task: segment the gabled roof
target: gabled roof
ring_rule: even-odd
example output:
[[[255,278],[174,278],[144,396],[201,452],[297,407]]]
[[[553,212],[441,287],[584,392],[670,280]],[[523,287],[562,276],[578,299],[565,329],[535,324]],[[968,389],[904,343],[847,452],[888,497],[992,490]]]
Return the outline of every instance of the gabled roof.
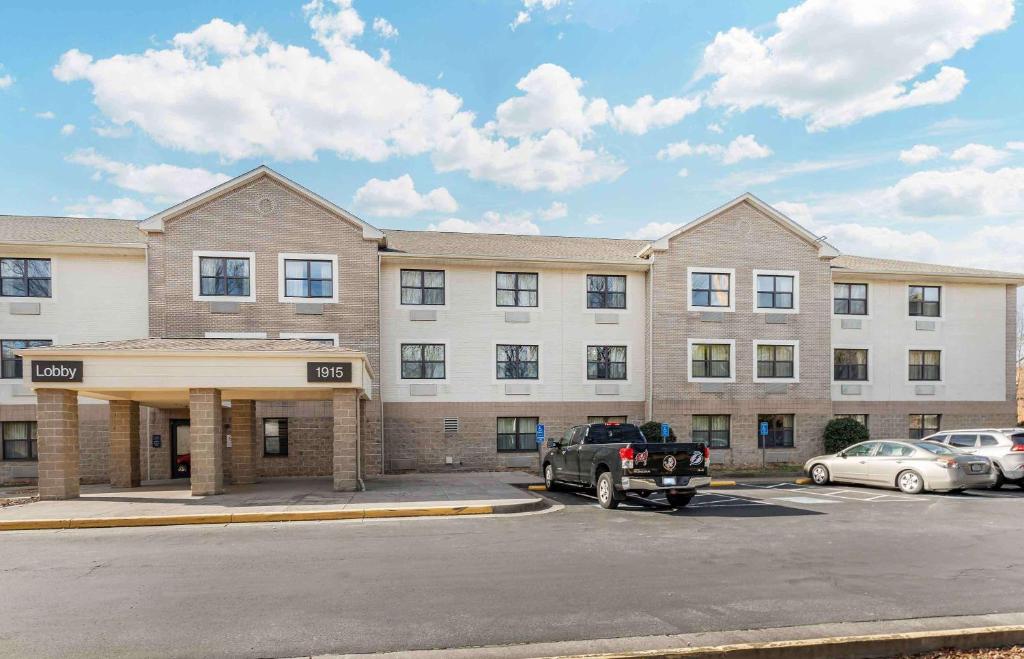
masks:
[[[393,230],[387,229],[385,233],[389,250],[380,252],[385,257],[413,256],[485,260],[526,260],[586,263],[616,263],[645,265],[647,261],[638,257],[637,252],[648,242],[642,240],[532,235]]]
[[[885,276],[973,279],[1004,280],[1008,283],[1024,284],[1024,273],[961,267],[957,266],[848,255],[841,255],[830,262],[836,275],[844,272]]]
[[[262,165],[256,168],[150,217],[140,223],[138,227],[147,232],[163,232],[165,220],[190,210],[204,203],[228,193],[260,177],[266,176],[284,187],[337,215],[342,219],[363,230],[363,239],[381,241],[384,237],[383,232],[346,210],[266,166]]]
[[[652,251],[663,251],[668,249],[671,240],[681,234],[692,230],[718,215],[743,203],[748,203],[784,228],[818,249],[820,258],[832,258],[839,254],[838,250],[821,238],[815,235],[796,222],[775,209],[752,194],[748,192],[740,196],[694,220],[676,229],[643,248],[637,255],[644,258]]]
[[[26,216],[0,215],[0,243],[7,244],[79,246],[124,247],[143,249],[147,246],[145,234],[140,231],[136,222],[128,220],[49,216]]]

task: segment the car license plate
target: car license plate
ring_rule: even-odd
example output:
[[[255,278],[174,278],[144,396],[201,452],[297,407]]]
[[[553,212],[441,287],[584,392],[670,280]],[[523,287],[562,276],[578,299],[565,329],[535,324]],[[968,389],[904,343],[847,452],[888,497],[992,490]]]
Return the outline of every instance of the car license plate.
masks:
[[[663,477],[663,485],[669,486],[670,485],[676,485],[676,477]]]
[[[971,471],[976,473],[980,473],[983,472],[984,466],[983,464],[977,463],[972,463],[971,466]]]

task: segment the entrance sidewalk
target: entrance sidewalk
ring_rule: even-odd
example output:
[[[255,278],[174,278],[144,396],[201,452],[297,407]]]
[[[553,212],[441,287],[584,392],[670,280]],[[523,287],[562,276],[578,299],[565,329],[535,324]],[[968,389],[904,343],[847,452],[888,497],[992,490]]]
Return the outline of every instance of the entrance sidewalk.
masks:
[[[524,487],[540,481],[535,476],[517,472],[487,472],[483,473],[410,474],[367,479],[364,492],[335,492],[330,478],[295,478],[269,479],[254,485],[227,486],[225,494],[210,496],[191,496],[188,480],[148,482],[139,488],[115,488],[105,485],[82,486],[81,498],[55,501],[38,501],[0,508],[0,530],[50,529],[294,521],[515,513],[542,509],[548,506],[545,500],[528,492]]]

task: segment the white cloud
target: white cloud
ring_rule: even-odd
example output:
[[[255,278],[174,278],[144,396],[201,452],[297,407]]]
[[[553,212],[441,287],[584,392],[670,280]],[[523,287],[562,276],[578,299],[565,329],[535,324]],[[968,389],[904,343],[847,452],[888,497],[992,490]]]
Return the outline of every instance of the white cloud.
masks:
[[[938,147],[931,145],[917,144],[909,149],[900,151],[899,156],[899,160],[906,164],[916,164],[936,158],[941,155],[941,151]]]
[[[513,31],[518,27],[526,23],[530,22],[533,12],[539,10],[550,10],[561,4],[561,0],[523,0],[523,9],[518,12],[510,26]]]
[[[705,155],[720,160],[723,164],[730,165],[748,159],[759,159],[767,157],[773,153],[771,149],[758,143],[753,135],[743,135],[735,138],[728,145],[710,144],[704,144],[690,145],[688,141],[684,141],[670,144],[658,151],[657,158],[663,160],[674,160],[684,156],[699,155]]]
[[[1009,141],[1004,145],[1006,149],[1013,151],[1024,151],[1024,141]]]
[[[47,120],[51,120],[56,117],[55,113],[51,111],[45,111],[41,112],[35,113],[35,117]]]
[[[686,168],[681,168],[677,173],[677,177],[683,178],[688,177],[690,171]]]
[[[761,170],[735,172],[719,181],[722,188],[732,191],[738,188],[748,188],[752,186],[768,184],[781,179],[824,171],[856,169],[876,163],[886,158],[871,156],[855,156],[813,161],[800,161],[789,164],[780,164]]]
[[[973,219],[983,216],[997,216],[1024,212],[1024,168],[1002,168],[992,172],[972,167],[964,169],[920,171],[902,179],[883,193],[897,213],[912,217],[947,217]]]
[[[66,159],[70,162],[92,168],[98,177],[104,177],[118,187],[149,196],[160,202],[179,202],[209,189],[229,179],[229,175],[209,171],[201,168],[188,168],[165,164],[160,164],[141,166],[115,161],[97,153],[92,149],[83,149],[74,152]]]
[[[718,134],[722,134],[724,131],[723,127],[717,123],[709,123],[706,127],[708,131]]]
[[[966,163],[967,166],[980,168],[984,169],[1001,164],[1010,158],[1010,153],[1000,150],[988,145],[971,143],[957,149],[950,155],[950,159],[956,161]]]
[[[205,55],[209,52],[221,55],[235,57],[253,52],[266,41],[266,37],[263,33],[249,34],[246,27],[242,24],[231,24],[219,18],[214,19],[190,33],[179,33],[172,39],[172,43],[177,47],[187,52],[200,56]]]
[[[14,79],[10,74],[0,75],[0,90],[8,88],[14,83]],[[0,64],[0,71],[4,68],[4,64]]]
[[[664,222],[650,222],[628,236],[631,238],[645,240],[656,240],[666,235],[680,226],[680,223]]]
[[[99,136],[112,139],[128,137],[132,134],[132,130],[130,126],[126,125],[101,124],[91,129]]]
[[[620,132],[644,135],[649,129],[673,125],[700,108],[700,99],[696,97],[687,98],[669,97],[657,101],[650,95],[641,96],[632,106],[619,105],[615,106],[612,112],[613,124]]]
[[[354,205],[372,215],[384,217],[407,217],[423,212],[455,212],[458,208],[458,204],[446,188],[442,187],[436,188],[424,194],[419,194],[415,189],[414,182],[410,175],[406,174],[394,179],[384,180],[373,178],[357,190],[354,196]]]
[[[929,68],[949,59],[960,50],[972,48],[980,37],[1009,27],[1014,11],[1012,0],[936,0],[921,3],[914,0],[866,0],[858,2],[833,2],[829,0],[808,0],[775,16],[775,31],[767,38],[741,27],[718,33],[712,43],[706,47],[697,77],[713,77],[708,103],[742,111],[758,106],[772,107],[785,117],[805,119],[808,130],[817,131],[849,124],[880,113],[916,106],[949,102],[958,96],[968,81],[964,70],[944,65],[930,79],[921,78]]]
[[[587,137],[595,126],[608,122],[609,107],[606,99],[588,99],[580,93],[583,83],[581,79],[573,77],[565,68],[546,62],[528,72],[515,86],[525,94],[503,101],[496,109],[496,121],[494,126],[498,133],[507,137],[522,137],[553,129],[560,129],[576,138]]]
[[[568,213],[567,205],[563,202],[555,201],[546,209],[540,211],[539,213],[540,219],[548,221],[559,219],[566,217]]]
[[[495,233],[540,235],[540,229],[533,221],[531,213],[525,213],[501,214],[492,210],[484,213],[481,219],[477,221],[469,221],[457,218],[450,218],[434,224],[430,224],[427,229],[431,231],[441,231],[479,233]]]
[[[63,136],[71,136],[75,131],[77,127],[73,124],[67,123],[62,126],[59,133]]]
[[[136,220],[149,216],[150,212],[145,205],[135,199],[124,197],[106,200],[90,195],[85,200],[65,207],[65,211],[73,216],[92,217],[98,217]]]
[[[399,36],[399,32],[387,19],[380,17],[376,17],[372,24],[373,29],[381,38],[390,39],[395,38]]]
[[[589,216],[585,219],[585,224],[590,226],[594,226],[603,224],[604,220],[598,215],[594,214]]]

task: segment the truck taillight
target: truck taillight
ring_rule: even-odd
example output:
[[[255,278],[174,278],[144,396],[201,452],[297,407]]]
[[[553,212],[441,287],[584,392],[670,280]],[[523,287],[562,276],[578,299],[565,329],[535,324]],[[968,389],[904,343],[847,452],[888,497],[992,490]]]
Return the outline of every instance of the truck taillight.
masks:
[[[619,449],[619,454],[623,469],[629,469],[633,468],[633,461],[635,453],[633,447],[624,447]]]
[[[709,460],[710,456],[710,451],[709,446],[705,444],[702,448],[703,455],[705,460]]]

